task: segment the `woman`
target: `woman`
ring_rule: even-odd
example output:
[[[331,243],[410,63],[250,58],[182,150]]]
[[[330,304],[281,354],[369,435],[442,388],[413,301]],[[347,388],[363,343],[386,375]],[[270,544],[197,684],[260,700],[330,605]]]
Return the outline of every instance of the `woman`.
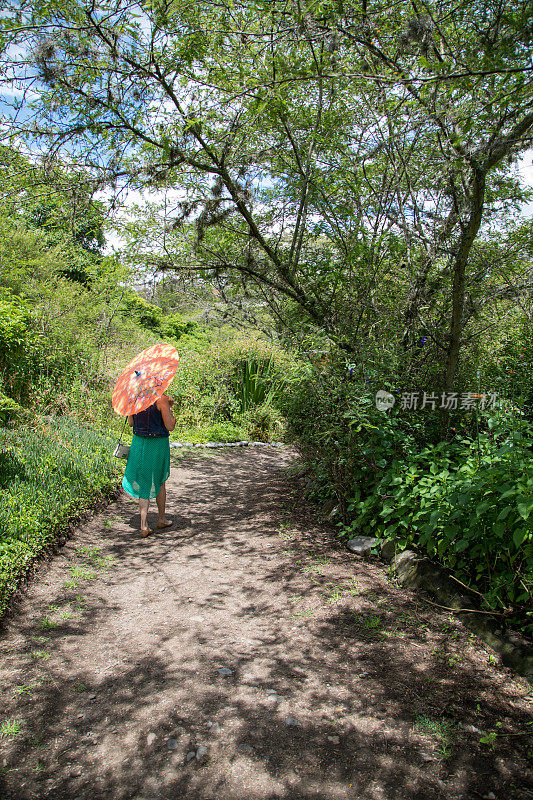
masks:
[[[168,528],[173,523],[165,517],[166,495],[166,482],[170,473],[170,461],[169,432],[175,429],[176,421],[171,410],[174,401],[164,395],[146,410],[128,416],[129,425],[133,427],[133,436],[122,485],[126,492],[131,496],[139,499],[141,535],[143,538],[154,532],[147,527],[147,515],[150,499],[156,499],[159,516],[157,529]]]

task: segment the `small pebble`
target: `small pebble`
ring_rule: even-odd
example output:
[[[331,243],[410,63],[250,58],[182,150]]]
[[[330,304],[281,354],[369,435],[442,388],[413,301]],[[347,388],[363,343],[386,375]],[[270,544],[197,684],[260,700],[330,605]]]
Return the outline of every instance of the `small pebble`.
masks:
[[[482,732],[480,729],[473,725],[468,724],[464,724],[460,723],[459,727],[466,732],[476,734],[481,734]]]
[[[301,723],[296,720],[296,719],[292,717],[288,717],[284,720],[287,726],[296,727],[301,727]]]
[[[332,736],[327,736],[328,741],[329,741],[335,744],[339,744],[340,742],[340,737],[336,735],[330,735]]]
[[[177,740],[173,738],[169,738],[166,743],[166,745],[167,749],[171,750],[175,750],[178,748],[178,744]]]
[[[253,747],[251,745],[245,744],[239,744],[237,748],[238,752],[246,754],[252,754],[255,752]]]
[[[423,752],[420,756],[422,760],[423,761],[427,763],[434,761],[434,759],[431,755],[424,753]]]
[[[196,756],[196,752],[194,751],[189,751],[186,756],[186,761],[188,762],[195,758]]]
[[[221,668],[217,670],[218,674],[222,676],[229,676],[233,674],[233,671],[227,668]]]
[[[196,758],[199,762],[200,761],[206,758],[207,754],[207,747],[202,745],[197,748],[196,754]]]
[[[147,745],[150,746],[153,744],[156,739],[156,734],[154,733],[149,733],[147,736]]]
[[[483,800],[496,800],[496,795],[492,792],[490,792],[483,796]]]

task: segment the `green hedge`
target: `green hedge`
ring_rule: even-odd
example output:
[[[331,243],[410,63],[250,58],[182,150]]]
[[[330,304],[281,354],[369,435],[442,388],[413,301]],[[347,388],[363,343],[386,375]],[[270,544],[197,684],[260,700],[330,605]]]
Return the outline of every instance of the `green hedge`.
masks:
[[[319,375],[314,371],[292,386],[285,407],[290,429],[312,474],[314,498],[322,502],[334,497],[345,517],[340,525],[341,535],[369,534],[395,541],[399,550],[410,547],[439,561],[460,580],[482,595],[485,608],[502,612],[531,635],[533,629],[533,426],[508,401],[497,410],[478,414],[479,435],[473,412],[457,416],[447,442],[433,439],[435,425],[431,412],[409,412],[396,408],[386,414],[377,410],[369,389],[338,374]]]
[[[90,505],[95,499],[111,489],[118,482],[119,464],[112,456],[113,442],[106,435],[80,427],[67,418],[58,418],[48,422],[21,428],[15,431],[0,430],[0,492],[3,498],[0,507],[0,615],[5,609],[8,601],[31,564],[55,539],[59,530],[74,515]]]

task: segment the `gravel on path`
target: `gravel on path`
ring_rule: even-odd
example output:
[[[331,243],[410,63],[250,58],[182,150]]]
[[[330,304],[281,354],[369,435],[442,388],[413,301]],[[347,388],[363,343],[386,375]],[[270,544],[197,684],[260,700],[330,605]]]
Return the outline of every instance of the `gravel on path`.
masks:
[[[141,540],[137,507],[125,494],[78,529],[56,557],[42,566],[6,621],[0,639],[0,797],[4,800],[279,800],[525,800],[532,797],[533,716],[528,684],[500,665],[494,653],[451,616],[428,607],[416,595],[395,585],[384,565],[351,555],[303,500],[298,479],[289,473],[297,454],[287,448],[199,451],[176,458],[167,487],[173,526]],[[148,523],[157,521],[152,507]]]

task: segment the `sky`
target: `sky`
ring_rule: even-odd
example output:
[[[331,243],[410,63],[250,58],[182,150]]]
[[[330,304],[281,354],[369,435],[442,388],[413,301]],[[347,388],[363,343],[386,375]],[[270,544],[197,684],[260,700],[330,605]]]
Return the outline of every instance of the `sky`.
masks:
[[[138,191],[130,191],[125,200],[125,208],[120,214],[127,215],[127,209],[145,203],[153,203],[163,199],[164,195],[163,191],[154,191],[146,192],[142,194]],[[518,168],[524,182],[528,186],[533,188],[533,149],[531,149],[520,159]],[[116,232],[109,228],[106,233],[106,254],[110,255],[124,247],[125,242]],[[185,199],[185,193],[178,190],[172,191],[167,191],[167,198],[170,205],[174,202]],[[523,205],[522,214],[524,218],[533,218],[533,201]],[[109,198],[109,192],[103,192],[98,196],[104,200]]]

